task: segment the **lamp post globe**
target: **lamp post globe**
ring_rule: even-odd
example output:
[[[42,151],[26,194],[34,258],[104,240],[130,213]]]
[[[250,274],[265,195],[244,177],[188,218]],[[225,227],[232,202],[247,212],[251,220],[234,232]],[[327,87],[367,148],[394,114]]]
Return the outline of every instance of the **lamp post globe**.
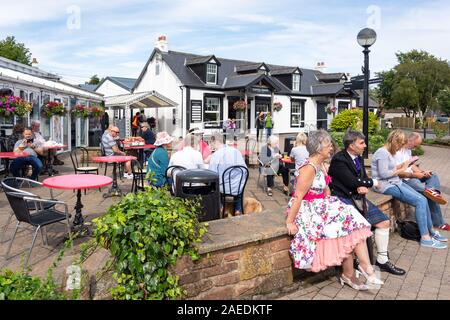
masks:
[[[365,28],[360,30],[357,36],[357,40],[358,44],[364,48],[363,52],[364,54],[364,69],[363,67],[364,75],[363,98],[363,133],[365,136],[366,149],[364,151],[364,158],[368,159],[369,142],[368,133],[369,113],[368,111],[369,107],[369,94],[368,96],[369,88],[369,79],[370,75],[369,66],[369,47],[375,43],[377,37],[376,33],[373,29]]]
[[[373,45],[376,42],[377,36],[376,32],[372,29],[368,28],[361,29],[357,36],[357,41],[360,46],[365,47],[369,47]]]

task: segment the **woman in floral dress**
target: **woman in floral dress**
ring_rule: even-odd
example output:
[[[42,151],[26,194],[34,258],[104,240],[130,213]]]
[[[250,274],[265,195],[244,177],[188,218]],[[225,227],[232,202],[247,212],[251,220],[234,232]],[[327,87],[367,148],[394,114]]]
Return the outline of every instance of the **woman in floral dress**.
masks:
[[[295,193],[288,205],[288,214],[286,222],[288,233],[294,236],[291,244],[290,251],[294,259],[294,267],[314,272],[318,272],[332,266],[342,265],[343,271],[340,280],[341,284],[347,284],[356,290],[367,290],[369,285],[382,285],[382,281],[376,277],[374,270],[370,263],[365,239],[371,236],[370,225],[365,219],[353,206],[344,204],[336,197],[330,196],[328,185],[331,179],[323,169],[323,162],[329,158],[333,147],[330,135],[325,130],[310,132],[306,146],[310,156],[300,169]],[[352,252],[357,255],[359,262],[359,271],[366,277],[366,285],[359,282],[358,278],[354,276]]]

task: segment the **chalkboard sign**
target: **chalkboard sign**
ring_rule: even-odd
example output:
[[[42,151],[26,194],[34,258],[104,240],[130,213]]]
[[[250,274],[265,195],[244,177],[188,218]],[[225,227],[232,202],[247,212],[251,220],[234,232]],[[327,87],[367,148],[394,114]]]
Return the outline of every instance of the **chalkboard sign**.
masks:
[[[200,100],[191,100],[191,123],[195,123],[202,122],[202,101]]]

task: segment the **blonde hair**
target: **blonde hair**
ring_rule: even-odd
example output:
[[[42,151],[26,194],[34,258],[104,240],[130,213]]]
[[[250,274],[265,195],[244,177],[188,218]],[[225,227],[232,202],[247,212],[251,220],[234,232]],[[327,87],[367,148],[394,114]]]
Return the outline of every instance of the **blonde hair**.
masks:
[[[396,129],[392,131],[391,131],[387,138],[387,140],[385,144],[386,149],[393,155],[398,151],[407,143],[407,139],[406,135],[404,131],[400,129]]]
[[[303,145],[306,145],[307,139],[307,137],[305,133],[301,132],[299,132],[296,137],[295,146],[296,147]]]

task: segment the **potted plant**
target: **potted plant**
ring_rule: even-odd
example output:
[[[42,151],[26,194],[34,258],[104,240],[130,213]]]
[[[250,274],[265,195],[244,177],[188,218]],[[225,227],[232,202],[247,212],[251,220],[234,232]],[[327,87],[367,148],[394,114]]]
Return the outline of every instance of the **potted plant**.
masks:
[[[14,115],[21,117],[25,116],[29,112],[32,110],[32,105],[28,102],[16,96],[7,96],[3,97],[0,97],[0,116],[8,117]]]
[[[50,101],[45,104],[44,105],[41,110],[43,116],[50,118],[55,115],[60,115],[60,116],[64,115],[67,111],[63,104],[63,103],[55,101]]]
[[[242,111],[246,109],[247,107],[247,103],[243,100],[239,100],[235,102],[234,101],[233,108],[233,109]]]
[[[102,106],[98,105],[93,105],[95,106],[90,107],[90,116],[95,118],[96,117],[102,117],[105,112],[104,108]]]
[[[329,106],[326,108],[326,112],[329,114],[333,114],[335,113],[337,109],[336,106]]]
[[[72,108],[71,112],[74,117],[85,118],[87,118],[89,115],[90,114],[89,109],[87,106],[81,104],[77,104]]]
[[[278,112],[279,111],[282,109],[282,103],[280,102],[275,102],[273,105],[273,110]]]

